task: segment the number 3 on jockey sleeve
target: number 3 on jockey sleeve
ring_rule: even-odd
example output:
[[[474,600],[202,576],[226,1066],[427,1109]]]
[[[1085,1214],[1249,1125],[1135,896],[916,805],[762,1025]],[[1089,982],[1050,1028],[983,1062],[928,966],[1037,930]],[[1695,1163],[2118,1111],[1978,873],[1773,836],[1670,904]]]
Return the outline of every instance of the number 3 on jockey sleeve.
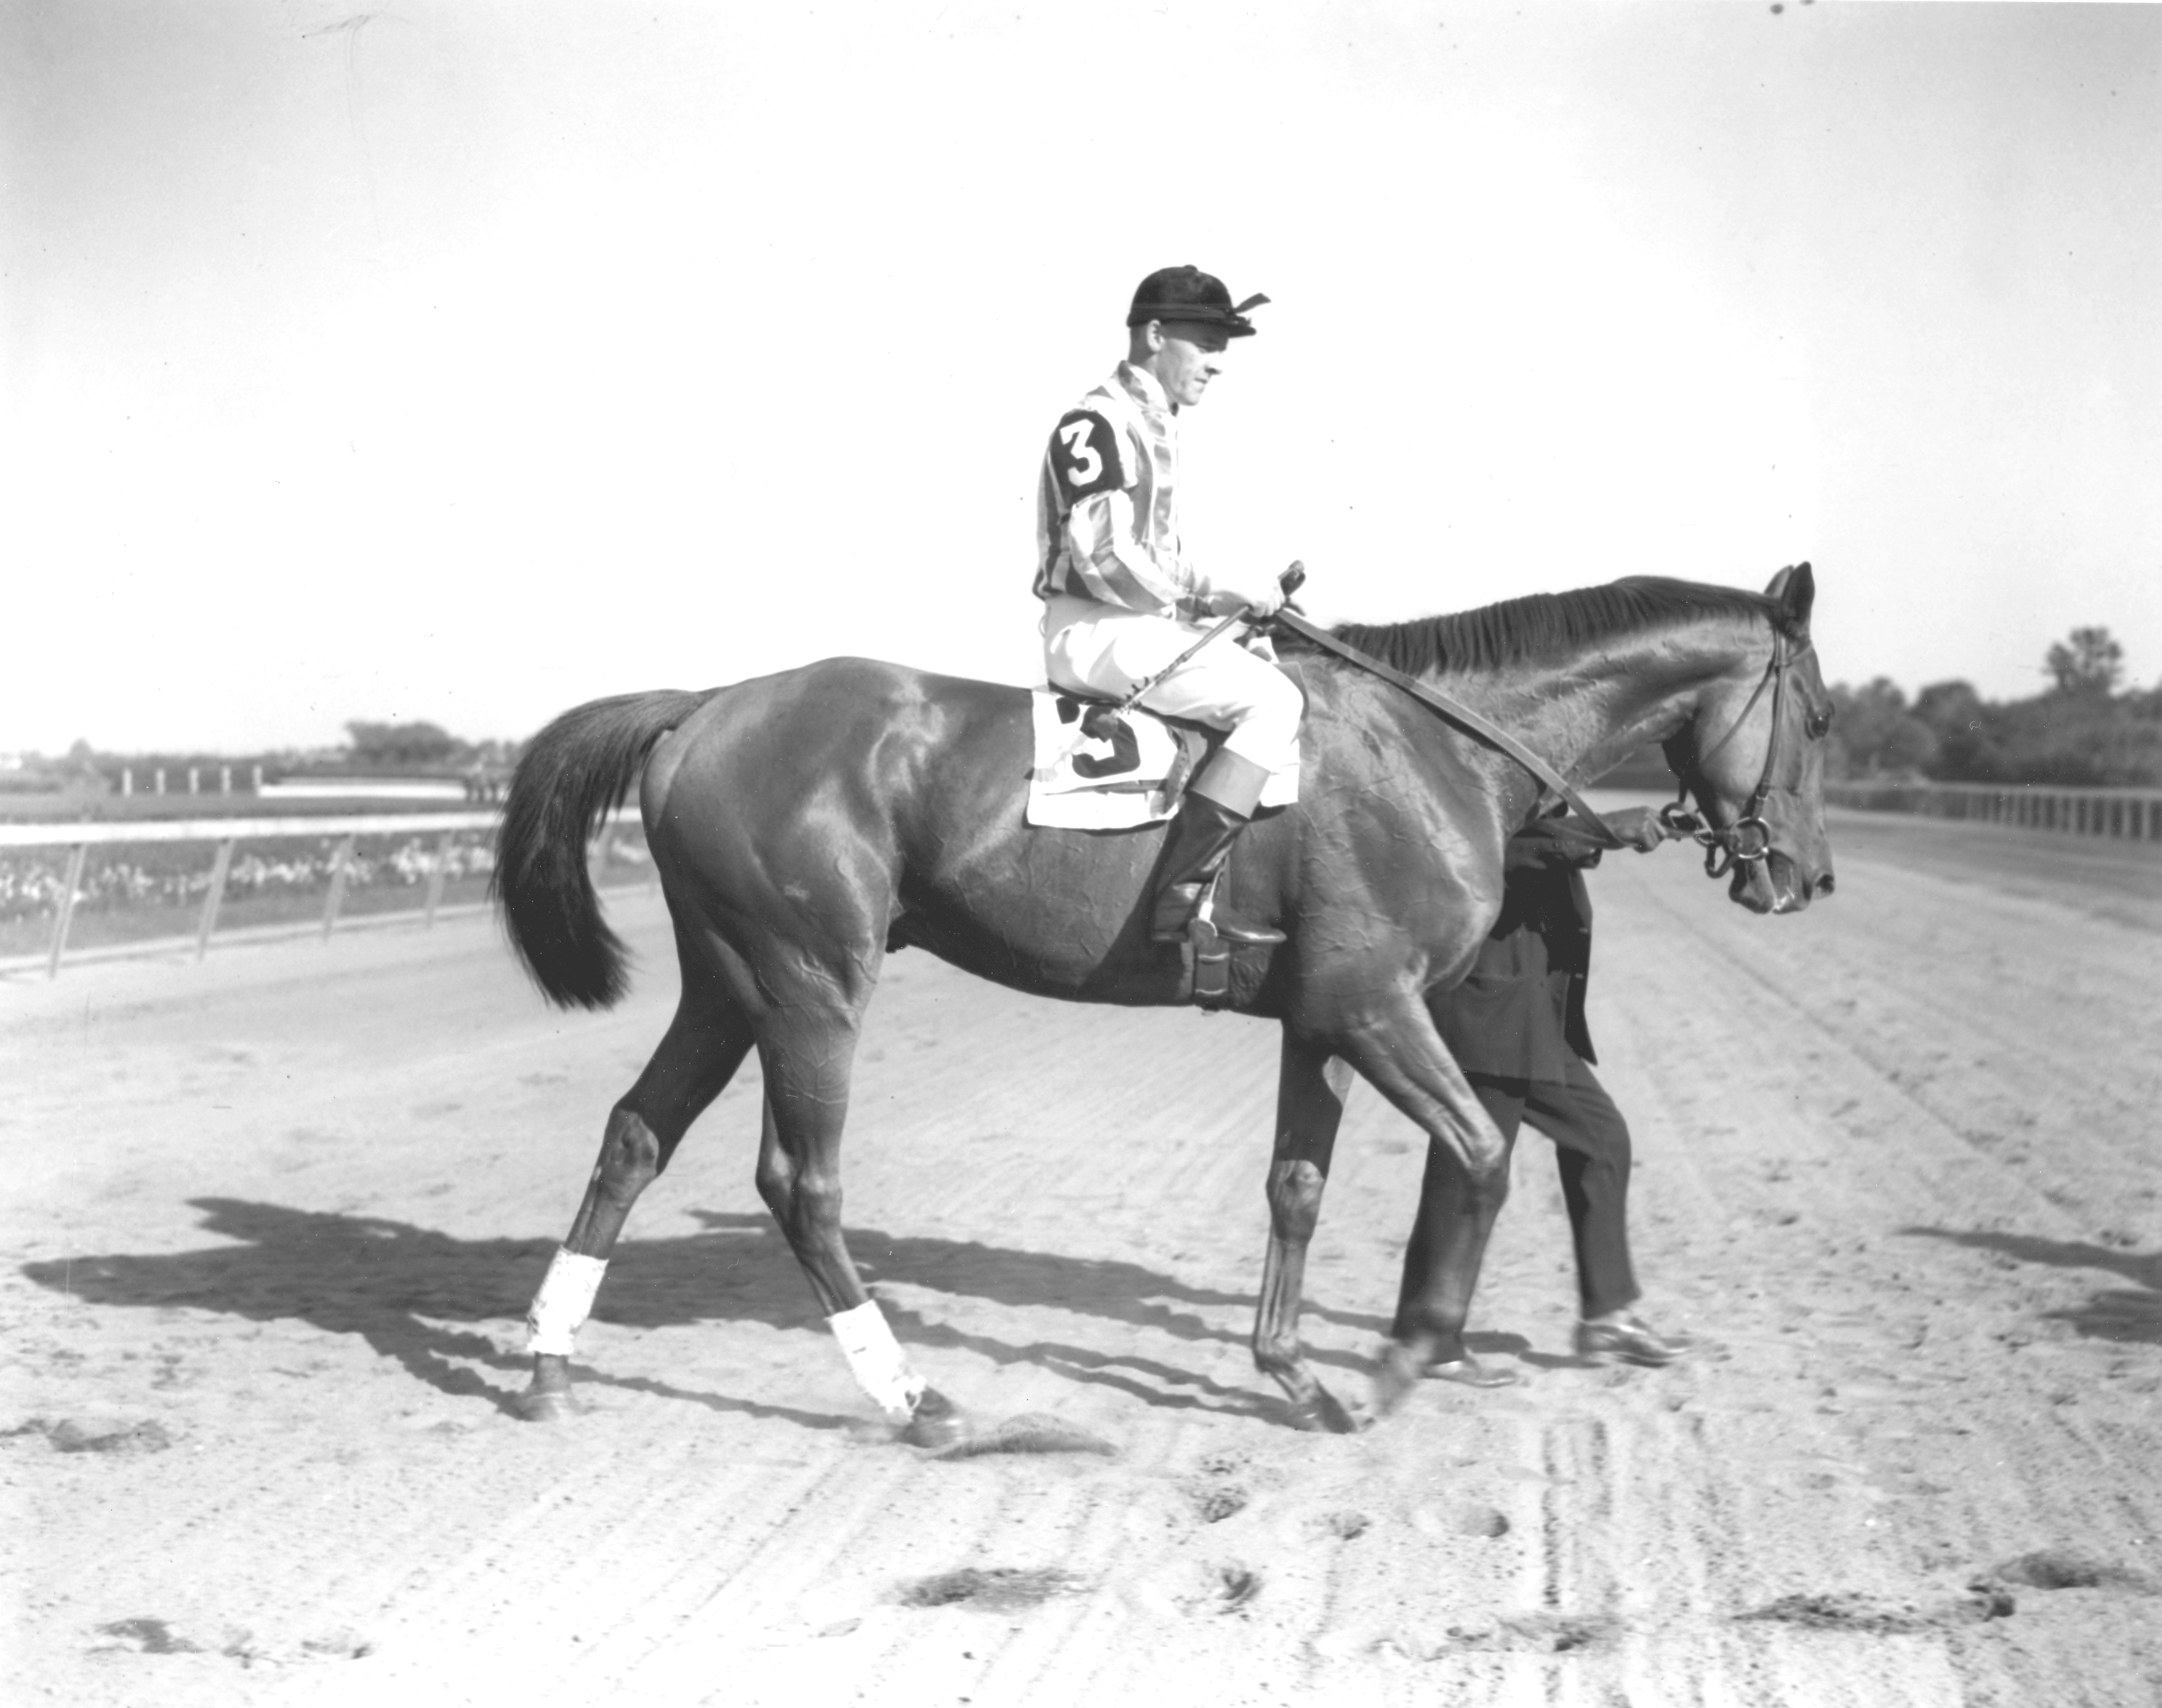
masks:
[[[1088,410],[1073,411],[1062,420],[1053,436],[1050,459],[1064,495],[1069,503],[1094,493],[1119,490],[1125,484],[1117,434],[1104,417]]]

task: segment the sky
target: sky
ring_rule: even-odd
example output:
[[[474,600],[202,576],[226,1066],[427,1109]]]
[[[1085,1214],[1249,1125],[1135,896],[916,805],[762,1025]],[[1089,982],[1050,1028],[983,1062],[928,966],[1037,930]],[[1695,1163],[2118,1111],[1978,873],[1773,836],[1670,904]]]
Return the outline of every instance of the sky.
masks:
[[[1393,620],[1646,572],[1752,587],[1800,558],[1816,567],[1818,649],[1829,680],[1970,681],[1992,698],[2036,692],[2045,647],[2076,624],[2110,626],[2138,683],[2162,675],[2162,7],[1711,3],[1544,6],[894,0],[810,6],[321,0],[0,1],[0,750],[255,750],[334,744],[347,719],[431,719],[468,738],[514,737],[599,694],[721,683],[847,652],[1017,683],[1040,678],[1032,502],[1042,449],[1058,416],[1118,360],[1133,285],[1155,267],[1192,262],[1271,300],[1183,431],[1185,543],[1203,570],[1308,566],[1307,609],[1319,620]]]

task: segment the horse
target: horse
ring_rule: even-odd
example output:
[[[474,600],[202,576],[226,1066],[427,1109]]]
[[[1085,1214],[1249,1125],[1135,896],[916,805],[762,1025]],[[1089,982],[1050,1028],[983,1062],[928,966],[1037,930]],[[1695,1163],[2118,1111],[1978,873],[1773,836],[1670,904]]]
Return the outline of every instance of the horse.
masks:
[[[906,1442],[936,1448],[966,1434],[959,1408],[916,1374],[857,1272],[843,1233],[841,1150],[854,1049],[885,955],[914,947],[1011,989],[1082,1002],[1170,1005],[1190,994],[1180,945],[1152,942],[1147,902],[1163,826],[1110,833],[1028,827],[1023,815],[1032,745],[1026,690],[840,657],[701,692],[656,691],[594,701],[560,715],[530,743],[509,784],[492,890],[512,946],[543,994],[559,1006],[606,1007],[624,991],[623,948],[603,919],[588,866],[588,842],[634,786],[673,927],[682,977],[678,1008],[643,1073],[612,1109],[586,1194],[529,1318],[531,1379],[512,1409],[537,1421],[571,1414],[572,1345],[631,1207],[755,1047],[765,1091],[755,1180],[861,1387]],[[1439,1037],[1428,1004],[1461,979],[1499,912],[1505,840],[1555,797],[1528,770],[1414,697],[1444,689],[1543,755],[1564,793],[1656,742],[1698,809],[1674,821],[1729,858],[1731,900],[1757,913],[1792,914],[1834,887],[1820,786],[1830,708],[1809,634],[1815,578],[1806,563],[1780,572],[1765,593],[1648,577],[1391,625],[1344,625],[1334,633],[1394,681],[1287,638],[1280,660],[1307,695],[1299,800],[1251,824],[1222,882],[1240,913],[1277,925],[1287,940],[1234,952],[1227,1005],[1281,1023],[1278,1117],[1266,1191],[1271,1227],[1251,1347],[1256,1366],[1282,1388],[1298,1427],[1343,1433],[1366,1423],[1315,1376],[1298,1333],[1302,1276],[1352,1073],[1363,1077],[1428,1135],[1432,1157],[1397,1323],[1372,1378],[1371,1416],[1392,1410],[1463,1325],[1507,1180],[1507,1149]]]

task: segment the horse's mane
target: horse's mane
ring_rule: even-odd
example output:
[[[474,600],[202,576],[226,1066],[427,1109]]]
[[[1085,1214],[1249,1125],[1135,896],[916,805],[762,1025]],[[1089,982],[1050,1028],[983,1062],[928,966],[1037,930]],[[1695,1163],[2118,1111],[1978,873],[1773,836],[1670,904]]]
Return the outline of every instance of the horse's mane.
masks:
[[[1570,592],[1528,595],[1468,611],[1385,624],[1345,624],[1332,630],[1338,639],[1389,666],[1412,675],[1487,671],[1517,664],[1551,662],[1592,642],[1642,634],[1721,616],[1766,619],[1776,627],[1785,627],[1782,609],[1765,594],[1664,577],[1636,577]]]

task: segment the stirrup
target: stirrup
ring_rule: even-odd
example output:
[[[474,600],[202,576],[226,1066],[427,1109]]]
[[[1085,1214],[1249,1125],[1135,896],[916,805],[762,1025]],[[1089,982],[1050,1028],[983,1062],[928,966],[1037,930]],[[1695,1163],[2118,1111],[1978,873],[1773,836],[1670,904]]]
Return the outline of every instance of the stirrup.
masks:
[[[1209,922],[1219,936],[1238,946],[1275,946],[1287,942],[1286,934],[1274,927],[1248,920],[1226,909],[1214,914]]]
[[[1232,945],[1219,935],[1207,918],[1195,917],[1180,948],[1186,997],[1205,1013],[1219,1012],[1230,1005]]]
[[[1284,932],[1251,921],[1215,902],[1215,884],[1214,880],[1197,887],[1199,892],[1191,906],[1184,907],[1184,917],[1173,923],[1165,923],[1161,916],[1161,902],[1189,886],[1176,885],[1160,899],[1158,912],[1152,920],[1152,938],[1157,943],[1188,943],[1196,938],[1196,927],[1204,923],[1212,927],[1214,934],[1234,946],[1272,946],[1287,941]]]

